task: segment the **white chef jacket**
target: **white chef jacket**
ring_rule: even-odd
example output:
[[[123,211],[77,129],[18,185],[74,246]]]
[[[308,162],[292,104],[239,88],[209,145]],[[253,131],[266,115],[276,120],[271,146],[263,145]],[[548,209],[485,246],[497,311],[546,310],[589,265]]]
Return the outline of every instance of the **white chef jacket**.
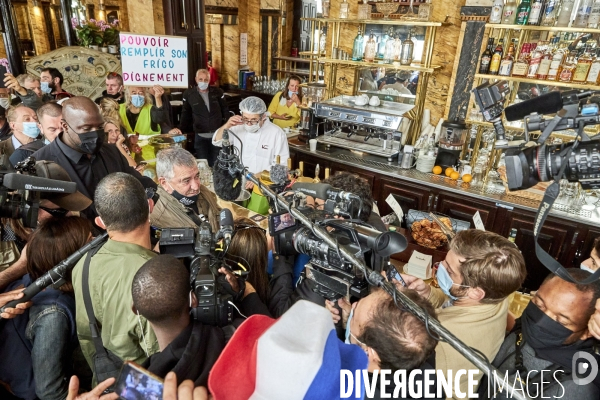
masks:
[[[243,144],[242,163],[251,173],[256,174],[265,170],[269,171],[271,166],[276,160],[276,156],[279,155],[281,164],[286,166],[289,155],[289,148],[285,132],[278,126],[274,124],[267,119],[259,130],[255,133],[250,133],[245,130],[244,125],[233,126],[229,130],[239,137]],[[242,149],[237,138],[231,135],[230,142],[241,151]],[[223,140],[215,141],[216,131],[212,139],[212,144],[221,148]]]

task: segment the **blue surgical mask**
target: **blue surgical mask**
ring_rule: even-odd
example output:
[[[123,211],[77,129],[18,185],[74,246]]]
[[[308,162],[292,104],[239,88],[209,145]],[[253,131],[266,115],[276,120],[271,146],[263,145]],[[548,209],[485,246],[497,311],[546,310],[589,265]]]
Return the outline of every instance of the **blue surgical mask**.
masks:
[[[453,285],[456,285],[464,287],[468,287],[468,286],[457,284],[453,282],[449,274],[444,265],[440,262],[438,266],[437,275],[436,274],[438,284],[440,288],[448,297],[454,301],[458,301],[456,300],[460,299],[450,293],[450,289],[451,289]]]
[[[23,122],[23,133],[27,136],[31,138],[36,138],[39,136],[40,132],[38,125],[36,122]]]
[[[352,308],[349,315],[346,326],[345,337],[345,343],[350,344],[351,344],[350,337],[351,332],[350,330],[351,322],[353,315],[354,308]]]
[[[141,95],[132,95],[131,97],[131,101],[132,105],[138,108],[140,108],[144,105],[145,101],[145,97]]]
[[[200,82],[199,81],[198,86],[200,90],[205,90],[209,87],[209,83],[205,82]]]
[[[288,91],[288,95],[291,100],[291,97],[295,94],[297,93],[293,91]]]
[[[41,91],[46,94],[50,94],[52,92],[52,88],[50,87],[50,83],[48,82],[41,82]]]
[[[45,145],[49,145],[51,143],[48,139],[44,139],[44,143]]]
[[[587,266],[585,264],[581,263],[580,268],[581,269],[589,272],[593,274],[595,271]]]

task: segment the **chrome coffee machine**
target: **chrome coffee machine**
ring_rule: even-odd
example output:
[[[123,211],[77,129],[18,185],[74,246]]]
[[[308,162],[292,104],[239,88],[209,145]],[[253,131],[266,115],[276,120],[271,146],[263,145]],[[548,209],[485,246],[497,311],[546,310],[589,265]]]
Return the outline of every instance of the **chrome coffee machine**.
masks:
[[[311,139],[316,138],[319,134],[323,134],[323,129],[322,122],[318,120],[315,114],[315,106],[325,96],[326,90],[326,85],[322,83],[309,83],[306,88],[302,106],[300,108],[300,117],[299,126],[300,132],[298,139],[303,142],[307,142]]]
[[[410,120],[404,116],[415,106],[413,105],[385,101],[381,101],[379,106],[361,105],[355,105],[356,97],[343,95],[317,103],[315,107],[315,113],[317,117],[323,120],[324,134],[317,137],[318,142],[325,144],[329,147],[334,146],[384,157],[391,161],[397,156],[400,151],[402,134],[408,134],[410,127]]]

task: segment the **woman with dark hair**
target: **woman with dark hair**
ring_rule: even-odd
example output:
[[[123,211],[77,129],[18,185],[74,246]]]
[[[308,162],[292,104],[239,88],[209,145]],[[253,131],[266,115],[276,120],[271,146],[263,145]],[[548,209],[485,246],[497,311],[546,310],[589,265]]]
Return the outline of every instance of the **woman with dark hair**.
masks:
[[[585,270],[591,272],[589,273],[594,273],[600,266],[600,237],[598,237],[594,240],[592,249],[590,255],[590,257],[582,262],[580,267]]]
[[[269,106],[268,110],[273,123],[282,128],[294,126],[300,120],[300,107],[302,103],[302,94],[300,86],[301,80],[297,75],[291,75],[286,82],[284,90],[275,94],[272,101]]]
[[[9,384],[14,395],[24,399],[64,399],[68,393],[69,378],[73,373],[73,353],[78,347],[75,318],[75,303],[70,273],[64,275],[65,283],[58,289],[48,287],[32,298],[33,305],[28,313],[23,314],[6,323],[0,333],[0,359],[12,361],[0,366],[0,380]],[[22,285],[27,286],[84,245],[91,239],[91,224],[87,219],[79,217],[69,217],[57,218],[53,217],[44,221],[31,236],[26,250],[28,275],[10,285],[7,291]]]

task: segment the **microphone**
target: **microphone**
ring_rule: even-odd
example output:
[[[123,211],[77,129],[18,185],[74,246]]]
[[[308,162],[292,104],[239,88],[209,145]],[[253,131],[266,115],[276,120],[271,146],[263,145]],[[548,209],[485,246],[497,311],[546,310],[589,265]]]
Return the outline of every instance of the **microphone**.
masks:
[[[284,165],[279,164],[275,164],[271,166],[270,171],[270,179],[274,184],[279,185],[284,184],[286,181],[288,177],[288,168]]]
[[[220,211],[219,217],[219,224],[220,228],[218,236],[223,237],[225,241],[226,248],[228,247],[231,241],[233,230],[234,223],[233,216],[231,210],[225,208]]]
[[[223,134],[222,146],[217,157],[217,161],[213,167],[213,178],[215,193],[222,199],[228,201],[235,201],[240,195],[242,188],[242,174],[243,168],[238,158],[234,153],[234,148],[229,139],[229,131],[225,128]]]
[[[326,200],[340,201],[343,200],[358,199],[358,196],[350,192],[343,191],[339,189],[333,188],[331,185],[323,183],[309,183],[299,182],[293,184],[292,187],[293,190],[302,192],[315,198]]]
[[[70,182],[45,178],[15,173],[6,173],[2,179],[2,184],[9,189],[14,190],[31,190],[43,192],[60,193],[75,193],[77,189],[77,184],[74,182]]]
[[[565,105],[572,104],[579,104],[579,100],[590,96],[595,93],[592,91],[569,91],[565,92],[553,91],[544,95],[509,106],[504,109],[504,114],[507,121],[513,121],[520,120],[533,113],[542,114],[550,114],[555,113],[562,109]]]

